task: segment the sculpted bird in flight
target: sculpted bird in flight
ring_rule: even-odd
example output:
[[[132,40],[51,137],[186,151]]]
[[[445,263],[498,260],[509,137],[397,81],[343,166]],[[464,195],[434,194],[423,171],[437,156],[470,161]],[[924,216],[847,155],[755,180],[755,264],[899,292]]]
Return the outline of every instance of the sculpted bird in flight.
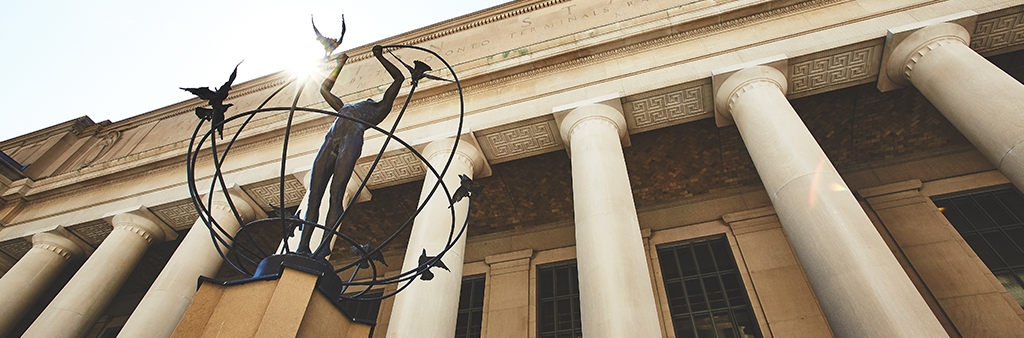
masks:
[[[344,15],[342,15],[342,30],[341,35],[338,39],[334,39],[328,38],[322,35],[316,27],[313,21],[313,16],[311,13],[311,22],[318,41],[320,41],[323,45],[325,49],[325,59],[329,57],[332,52],[339,47],[342,42],[346,29],[344,18]]]
[[[369,243],[364,245],[356,246],[352,246],[351,249],[352,253],[358,256],[363,256],[368,253],[373,249]],[[384,259],[383,255],[379,251],[370,256],[370,259],[380,262],[386,266],[388,266]],[[369,263],[366,261],[364,261],[359,264],[359,268],[369,268]]]
[[[423,272],[420,276],[421,280],[428,281],[434,279],[434,274],[430,270],[431,267],[437,267],[445,270],[450,272],[450,270],[439,258],[436,262],[429,266],[423,268]],[[418,260],[419,264],[422,265],[426,263],[431,259],[437,256],[427,256],[424,248],[422,253]]]
[[[425,78],[442,81],[455,82],[451,80],[439,77],[427,74],[425,73],[432,70],[427,64],[418,60],[414,60],[414,66],[410,66],[397,56],[392,53],[390,54],[396,59],[410,72],[411,76],[411,83],[418,83],[419,79]]]
[[[460,186],[453,194],[450,204],[449,209],[455,204],[465,197],[474,195],[479,194],[483,187],[479,185],[473,184],[473,181],[468,176],[464,174],[460,174],[461,182]]]
[[[222,140],[223,138],[223,126],[221,123],[224,119],[224,114],[229,107],[234,105],[222,103],[227,98],[233,82],[236,78],[238,66],[241,62],[235,67],[228,80],[220,87],[213,91],[207,87],[193,88],[179,88],[189,92],[204,100],[208,100],[211,108],[205,108],[197,107],[195,113],[200,119],[212,121],[212,128],[216,128]]]

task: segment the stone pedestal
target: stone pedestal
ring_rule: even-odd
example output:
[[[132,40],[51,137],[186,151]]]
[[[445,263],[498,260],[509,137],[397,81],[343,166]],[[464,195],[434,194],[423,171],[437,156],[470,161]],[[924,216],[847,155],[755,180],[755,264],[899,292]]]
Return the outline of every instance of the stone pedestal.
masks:
[[[4,336],[21,319],[25,312],[34,304],[41,293],[47,289],[56,277],[67,265],[72,259],[81,259],[83,252],[81,248],[73,242],[61,236],[47,233],[40,233],[32,236],[33,247],[0,279],[0,322],[0,336]]]
[[[204,280],[171,337],[180,338],[216,337],[221,338],[242,337],[277,338],[288,338],[307,337],[368,338],[372,330],[371,325],[354,322],[336,306],[334,302],[317,290],[318,276],[290,268],[285,268],[277,278],[225,285]]]
[[[431,268],[434,278],[429,281],[417,279],[403,291],[396,296],[387,331],[387,337],[454,337],[462,278],[466,235],[465,233],[443,257],[442,261],[450,270]],[[427,256],[435,256],[445,248],[452,230],[452,212],[454,208],[456,233],[466,220],[469,204],[466,198],[449,208],[449,201],[439,186],[414,222],[403,264],[403,272],[419,267],[419,258],[425,249]],[[484,157],[477,148],[465,141],[460,141],[456,153],[446,174],[442,179],[452,193],[460,186],[460,173],[472,178],[485,167]],[[445,139],[431,142],[421,153],[440,174],[451,153],[454,139]],[[428,173],[421,192],[420,203],[427,199],[437,180],[432,173]]]
[[[568,145],[571,159],[577,259],[579,278],[581,317],[583,334],[588,337],[660,337],[661,332],[648,265],[621,146],[627,132],[624,118],[618,110],[602,103],[591,103],[575,108],[565,116],[560,125],[561,136]]]
[[[772,67],[754,66],[726,75],[716,94],[716,110],[723,116],[735,122],[787,235],[798,257],[824,313],[836,337],[947,337],[946,333],[890,251],[857,201],[785,97],[787,81],[782,73]]]
[[[196,284],[199,276],[214,276],[221,266],[222,258],[215,247],[209,231],[202,220],[197,220],[176,250],[120,332],[118,337],[169,337],[184,313],[196,291]],[[212,216],[228,234],[234,235],[241,226],[226,201],[215,198],[214,203],[210,206]],[[232,200],[244,223],[250,221],[255,217],[254,208],[246,203],[243,198],[232,194]],[[221,250],[226,253],[229,249],[223,246]]]
[[[153,220],[135,212],[116,215],[112,221],[114,229],[27,330],[22,337],[65,337],[72,338],[84,336],[121,287],[151,244],[162,241],[165,233]]]

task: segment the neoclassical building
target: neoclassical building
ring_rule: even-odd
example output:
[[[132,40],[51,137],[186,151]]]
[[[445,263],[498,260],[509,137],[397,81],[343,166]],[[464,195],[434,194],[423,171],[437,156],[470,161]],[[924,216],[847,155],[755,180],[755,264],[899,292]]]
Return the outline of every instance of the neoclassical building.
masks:
[[[455,206],[457,217],[470,219],[467,233],[443,259],[450,269],[380,302],[349,302],[349,315],[376,321],[376,337],[1024,337],[1024,159],[1024,23],[1024,2],[1017,0],[682,0],[521,0],[501,5],[387,39],[379,44],[413,44],[435,51],[453,65],[464,89],[465,126],[446,181],[455,186],[463,173],[484,187],[469,209],[464,200]],[[224,267],[190,201],[185,181],[185,154],[203,102],[195,98],[113,123],[84,117],[0,142],[0,272],[0,335],[32,337],[169,337],[192,298],[200,275],[226,280],[244,277]],[[258,114],[242,131],[223,167],[226,187],[244,221],[276,215],[275,205],[293,210],[303,202],[313,159],[333,118],[307,112],[294,115],[281,202],[279,178],[286,111]],[[343,223],[343,230],[362,242],[379,244],[413,213],[421,198],[426,168],[408,149],[390,146],[372,176],[366,171],[386,137],[369,131],[353,180],[369,180]],[[447,159],[457,130],[460,97],[452,83],[423,80],[395,133],[436,165]],[[430,201],[409,230],[383,253],[388,265],[378,275],[393,276],[416,265],[420,251],[437,252],[448,236],[447,201]],[[230,115],[253,109],[284,85],[267,106],[288,107],[297,94],[299,107],[330,109],[317,92],[318,74],[301,94],[289,73],[281,72],[233,86]],[[365,45],[346,51],[351,57],[333,92],[348,102],[378,97],[390,80]],[[241,227],[223,202],[214,201],[212,214],[231,232]],[[249,240],[274,246],[281,234],[254,228]],[[204,154],[196,180],[209,186],[212,161]],[[399,51],[404,60],[421,59],[441,70],[440,62],[423,54]],[[352,258],[349,248],[340,244],[331,255],[337,263]],[[226,126],[226,139],[240,130],[240,120]],[[369,293],[394,292],[393,285]],[[390,128],[395,113],[380,125]]]

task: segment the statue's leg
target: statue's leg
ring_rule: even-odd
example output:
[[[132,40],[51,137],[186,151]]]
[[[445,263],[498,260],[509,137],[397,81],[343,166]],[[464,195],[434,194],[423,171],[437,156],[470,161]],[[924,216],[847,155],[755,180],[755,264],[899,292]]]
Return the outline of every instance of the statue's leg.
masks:
[[[344,197],[348,183],[352,175],[355,164],[361,153],[363,142],[363,132],[347,135],[339,152],[334,167],[334,180],[331,184],[330,197],[330,206],[325,226],[330,227],[336,224],[343,213],[345,206],[345,201]],[[324,232],[324,238],[328,236],[328,232]]]
[[[310,179],[309,196],[306,207],[305,221],[314,223],[318,222],[320,205],[326,190],[328,181],[335,170],[335,165],[337,156],[336,149],[331,149],[336,146],[332,140],[332,135],[328,134],[314,161]],[[312,237],[312,227],[303,226],[300,239],[300,245],[296,252],[310,253],[309,241]]]

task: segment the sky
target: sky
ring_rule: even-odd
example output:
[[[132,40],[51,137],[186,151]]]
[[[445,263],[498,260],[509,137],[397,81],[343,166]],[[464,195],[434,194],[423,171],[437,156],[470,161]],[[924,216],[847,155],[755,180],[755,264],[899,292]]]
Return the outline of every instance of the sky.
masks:
[[[368,1],[336,0],[332,1],[312,0],[273,1],[205,0],[147,1],[108,0],[96,1],[0,1],[0,103],[0,141],[9,139],[86,115],[96,122],[107,120],[114,122],[180,102],[194,97],[178,87],[218,87],[225,81],[234,65],[243,60],[235,84],[318,60],[325,53],[311,29],[310,14],[314,14],[319,31],[329,37],[337,37],[341,29],[341,14],[345,15],[347,31],[340,51],[357,47],[435,23],[501,4],[505,0],[388,0]]]

